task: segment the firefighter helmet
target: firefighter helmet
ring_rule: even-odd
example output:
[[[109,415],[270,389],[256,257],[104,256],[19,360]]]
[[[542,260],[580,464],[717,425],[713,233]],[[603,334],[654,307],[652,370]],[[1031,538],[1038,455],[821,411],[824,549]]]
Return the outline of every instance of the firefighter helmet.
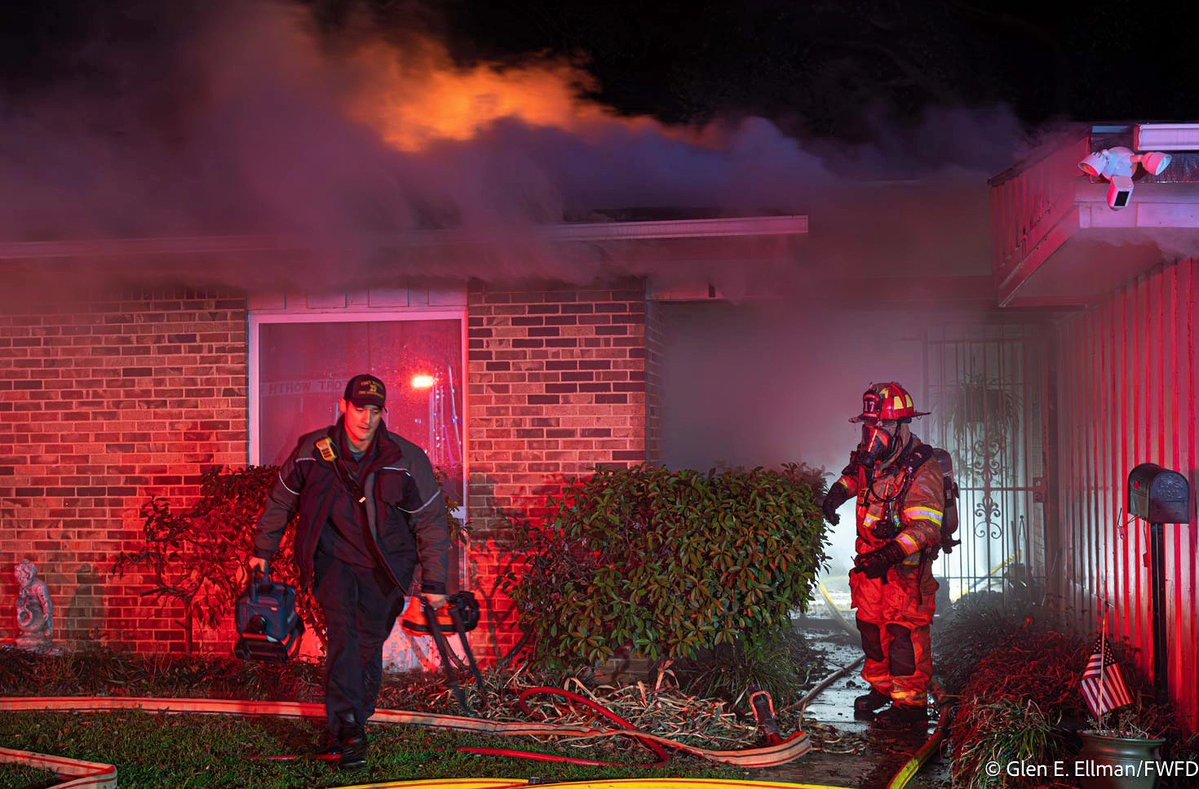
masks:
[[[859,416],[850,418],[849,422],[855,422],[883,420],[900,421],[926,415],[931,412],[920,412],[916,410],[913,399],[909,392],[895,381],[881,384],[872,384],[863,394],[863,410]]]

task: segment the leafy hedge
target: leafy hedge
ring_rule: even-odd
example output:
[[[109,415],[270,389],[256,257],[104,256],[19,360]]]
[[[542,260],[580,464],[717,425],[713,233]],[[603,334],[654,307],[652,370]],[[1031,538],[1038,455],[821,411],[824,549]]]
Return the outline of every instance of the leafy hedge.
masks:
[[[650,466],[598,471],[592,478],[572,482],[556,505],[556,515],[545,525],[516,524],[514,546],[523,558],[504,580],[533,641],[531,663],[552,670],[591,667],[629,646],[652,660],[686,658],[727,643],[762,644],[790,625],[790,614],[806,607],[815,580],[825,562],[827,539],[819,505],[824,486],[821,473],[803,466],[788,465],[779,470],[733,470],[706,474],[689,470],[675,472]]]
[[[1088,726],[1089,713],[1079,688],[1082,672],[1094,649],[1094,635],[1055,630],[1039,624],[1026,600],[1016,596],[1009,600],[996,593],[973,593],[955,604],[952,616],[934,634],[938,642],[936,667],[947,691],[957,698],[957,711],[950,728],[955,784],[970,789],[1004,786],[1043,786],[1040,776],[989,776],[983,768],[988,762],[1046,764],[1068,759],[1078,745],[1073,731]],[[1151,682],[1137,667],[1127,644],[1110,642],[1133,695],[1143,700],[1126,712],[1134,714],[1149,731],[1169,734],[1163,758],[1193,758],[1195,743],[1185,741],[1171,706],[1152,703]]]

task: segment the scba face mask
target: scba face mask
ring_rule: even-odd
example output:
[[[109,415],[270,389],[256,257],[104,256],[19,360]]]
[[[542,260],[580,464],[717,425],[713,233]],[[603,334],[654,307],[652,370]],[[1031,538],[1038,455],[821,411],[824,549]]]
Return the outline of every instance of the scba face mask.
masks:
[[[868,467],[872,467],[878,462],[890,456],[896,444],[896,438],[900,426],[898,422],[879,420],[862,423],[862,437],[857,449],[859,459],[862,464]]]

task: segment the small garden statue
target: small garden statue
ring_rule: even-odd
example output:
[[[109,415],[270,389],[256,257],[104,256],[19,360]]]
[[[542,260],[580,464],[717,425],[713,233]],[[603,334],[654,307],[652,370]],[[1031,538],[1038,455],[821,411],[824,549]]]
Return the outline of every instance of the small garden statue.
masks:
[[[53,605],[47,584],[37,577],[37,567],[31,561],[25,560],[15,566],[15,575],[20,587],[16,608],[20,635],[15,643],[24,650],[45,651],[51,646],[53,627]]]

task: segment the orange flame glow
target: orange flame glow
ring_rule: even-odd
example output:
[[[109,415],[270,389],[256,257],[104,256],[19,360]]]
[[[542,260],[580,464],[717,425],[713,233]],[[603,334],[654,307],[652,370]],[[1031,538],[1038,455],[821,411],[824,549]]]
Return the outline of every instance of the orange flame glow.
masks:
[[[364,48],[357,56],[357,65],[369,76],[370,88],[358,96],[352,110],[355,116],[377,128],[389,144],[406,151],[420,151],[436,140],[470,140],[498,119],[513,118],[530,125],[580,131],[592,124],[603,121],[660,128],[657,122],[647,118],[623,118],[607,107],[582,97],[585,92],[596,88],[594,78],[578,66],[561,59],[541,58],[508,67],[489,63],[460,68],[454,64],[442,44],[427,40],[402,51],[378,44]]]

